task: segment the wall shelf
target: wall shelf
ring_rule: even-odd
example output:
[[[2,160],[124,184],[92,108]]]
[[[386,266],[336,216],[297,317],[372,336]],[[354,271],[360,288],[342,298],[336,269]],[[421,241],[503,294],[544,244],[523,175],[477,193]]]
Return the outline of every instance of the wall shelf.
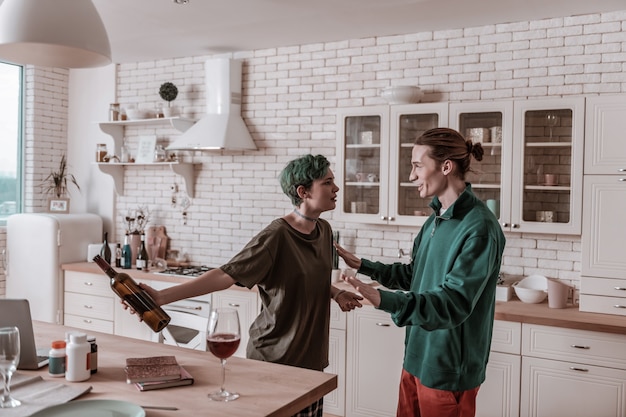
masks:
[[[182,177],[184,181],[187,193],[192,199],[195,193],[194,178],[194,163],[168,162],[156,162],[154,163],[95,163],[102,172],[113,177],[115,189],[118,195],[124,195],[124,172],[126,167],[131,166],[142,166],[146,167],[169,166],[172,171]]]

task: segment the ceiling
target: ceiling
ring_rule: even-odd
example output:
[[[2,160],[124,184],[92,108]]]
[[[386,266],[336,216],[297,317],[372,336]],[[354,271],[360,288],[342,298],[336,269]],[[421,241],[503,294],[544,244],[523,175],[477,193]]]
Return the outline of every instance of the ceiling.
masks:
[[[404,34],[445,29],[465,28],[493,24],[621,10],[626,10],[625,0],[371,0],[189,0],[187,5],[176,4],[173,0],[93,0],[108,30],[114,63],[136,62],[168,58],[205,55],[379,36]]]

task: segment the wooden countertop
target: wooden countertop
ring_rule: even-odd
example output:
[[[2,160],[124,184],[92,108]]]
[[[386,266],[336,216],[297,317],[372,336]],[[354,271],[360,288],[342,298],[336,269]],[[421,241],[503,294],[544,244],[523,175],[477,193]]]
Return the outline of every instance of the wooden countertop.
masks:
[[[148,417],[180,415],[184,416],[197,415],[257,417],[262,416],[290,416],[337,388],[337,375],[236,357],[228,358],[226,368],[226,388],[240,393],[241,397],[235,401],[224,403],[207,400],[207,394],[219,389],[221,382],[221,366],[219,360],[207,352],[187,349],[101,333],[89,332],[97,337],[98,351],[98,372],[87,381],[67,384],[77,384],[94,387],[91,392],[79,399],[111,399],[131,402],[139,405],[168,406],[178,407],[179,411],[146,410]],[[134,385],[125,383],[124,365],[127,357],[159,356],[160,355],[175,355],[177,359],[195,378],[194,385],[144,392],[138,391]],[[37,345],[49,346],[52,340],[63,339],[67,330],[76,330],[65,326],[34,321],[34,328]],[[49,377],[45,368],[35,371],[18,371],[22,373],[40,374],[44,379],[59,382],[58,378]]]
[[[496,302],[495,319],[500,320],[560,327],[620,334],[626,334],[626,316],[611,315],[578,311],[578,306],[573,306],[563,309],[557,309],[549,308],[547,301],[537,304],[524,303],[515,298],[507,302]],[[130,269],[124,271],[136,279],[141,279],[172,282],[186,282],[189,278],[162,275]],[[95,263],[82,262],[62,265],[62,269],[82,272],[95,273],[103,273]],[[344,282],[333,282],[335,286],[342,289],[353,290],[353,288]],[[233,285],[233,289],[248,290]]]

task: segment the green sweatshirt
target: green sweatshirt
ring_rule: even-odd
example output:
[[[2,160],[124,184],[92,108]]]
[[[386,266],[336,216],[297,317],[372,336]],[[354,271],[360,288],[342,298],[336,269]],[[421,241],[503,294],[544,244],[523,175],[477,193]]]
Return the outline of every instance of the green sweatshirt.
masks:
[[[497,219],[473,193],[469,182],[464,192],[442,215],[436,215],[442,206],[436,196],[430,205],[435,211],[424,224],[415,240],[410,264],[396,263],[389,265],[363,259],[359,272],[368,275],[388,288],[402,291],[380,291],[381,299],[379,309],[389,312],[396,325],[406,327],[404,369],[420,379],[421,383],[431,388],[452,391],[461,391],[477,387],[484,381],[492,334],[495,305],[495,290],[505,243],[505,238]]]

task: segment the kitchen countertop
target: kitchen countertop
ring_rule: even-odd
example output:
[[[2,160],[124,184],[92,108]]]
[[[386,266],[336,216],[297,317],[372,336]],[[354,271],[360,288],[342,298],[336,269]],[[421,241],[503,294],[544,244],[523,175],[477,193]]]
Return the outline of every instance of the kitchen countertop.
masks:
[[[592,313],[579,311],[577,306],[570,306],[564,309],[557,309],[549,308],[547,301],[537,304],[524,303],[515,298],[507,302],[496,301],[495,319],[500,320],[576,329],[619,334],[626,334],[626,316]],[[135,269],[122,270],[137,279],[171,282],[185,282],[191,278],[160,275],[149,272],[139,271]],[[82,262],[62,265],[62,269],[67,270],[90,273],[103,273],[95,263]],[[353,290],[349,285],[343,282],[333,282],[335,286],[342,289]],[[234,285],[231,289],[248,290]]]
[[[221,367],[219,359],[207,352],[166,345],[130,338],[95,332],[89,332],[97,337],[98,349],[98,370],[88,381],[68,383],[74,385],[92,386],[93,390],[88,394],[81,396],[78,400],[105,399],[128,401],[139,405],[172,406],[179,408],[176,412],[169,411],[147,410],[147,416],[199,415],[230,416],[287,416],[292,415],[335,389],[337,385],[337,375],[255,360],[232,357],[227,360],[226,371],[226,388],[240,393],[240,398],[235,401],[224,403],[207,400],[207,394],[219,389],[221,381]],[[193,375],[195,381],[193,385],[146,392],[140,392],[134,385],[126,383],[124,369],[126,357],[174,355],[179,363]],[[59,325],[33,321],[37,346],[50,345],[50,341],[62,338],[66,331],[75,329]],[[18,371],[22,373],[42,376],[44,380],[67,383],[48,376],[47,367],[34,371]]]

